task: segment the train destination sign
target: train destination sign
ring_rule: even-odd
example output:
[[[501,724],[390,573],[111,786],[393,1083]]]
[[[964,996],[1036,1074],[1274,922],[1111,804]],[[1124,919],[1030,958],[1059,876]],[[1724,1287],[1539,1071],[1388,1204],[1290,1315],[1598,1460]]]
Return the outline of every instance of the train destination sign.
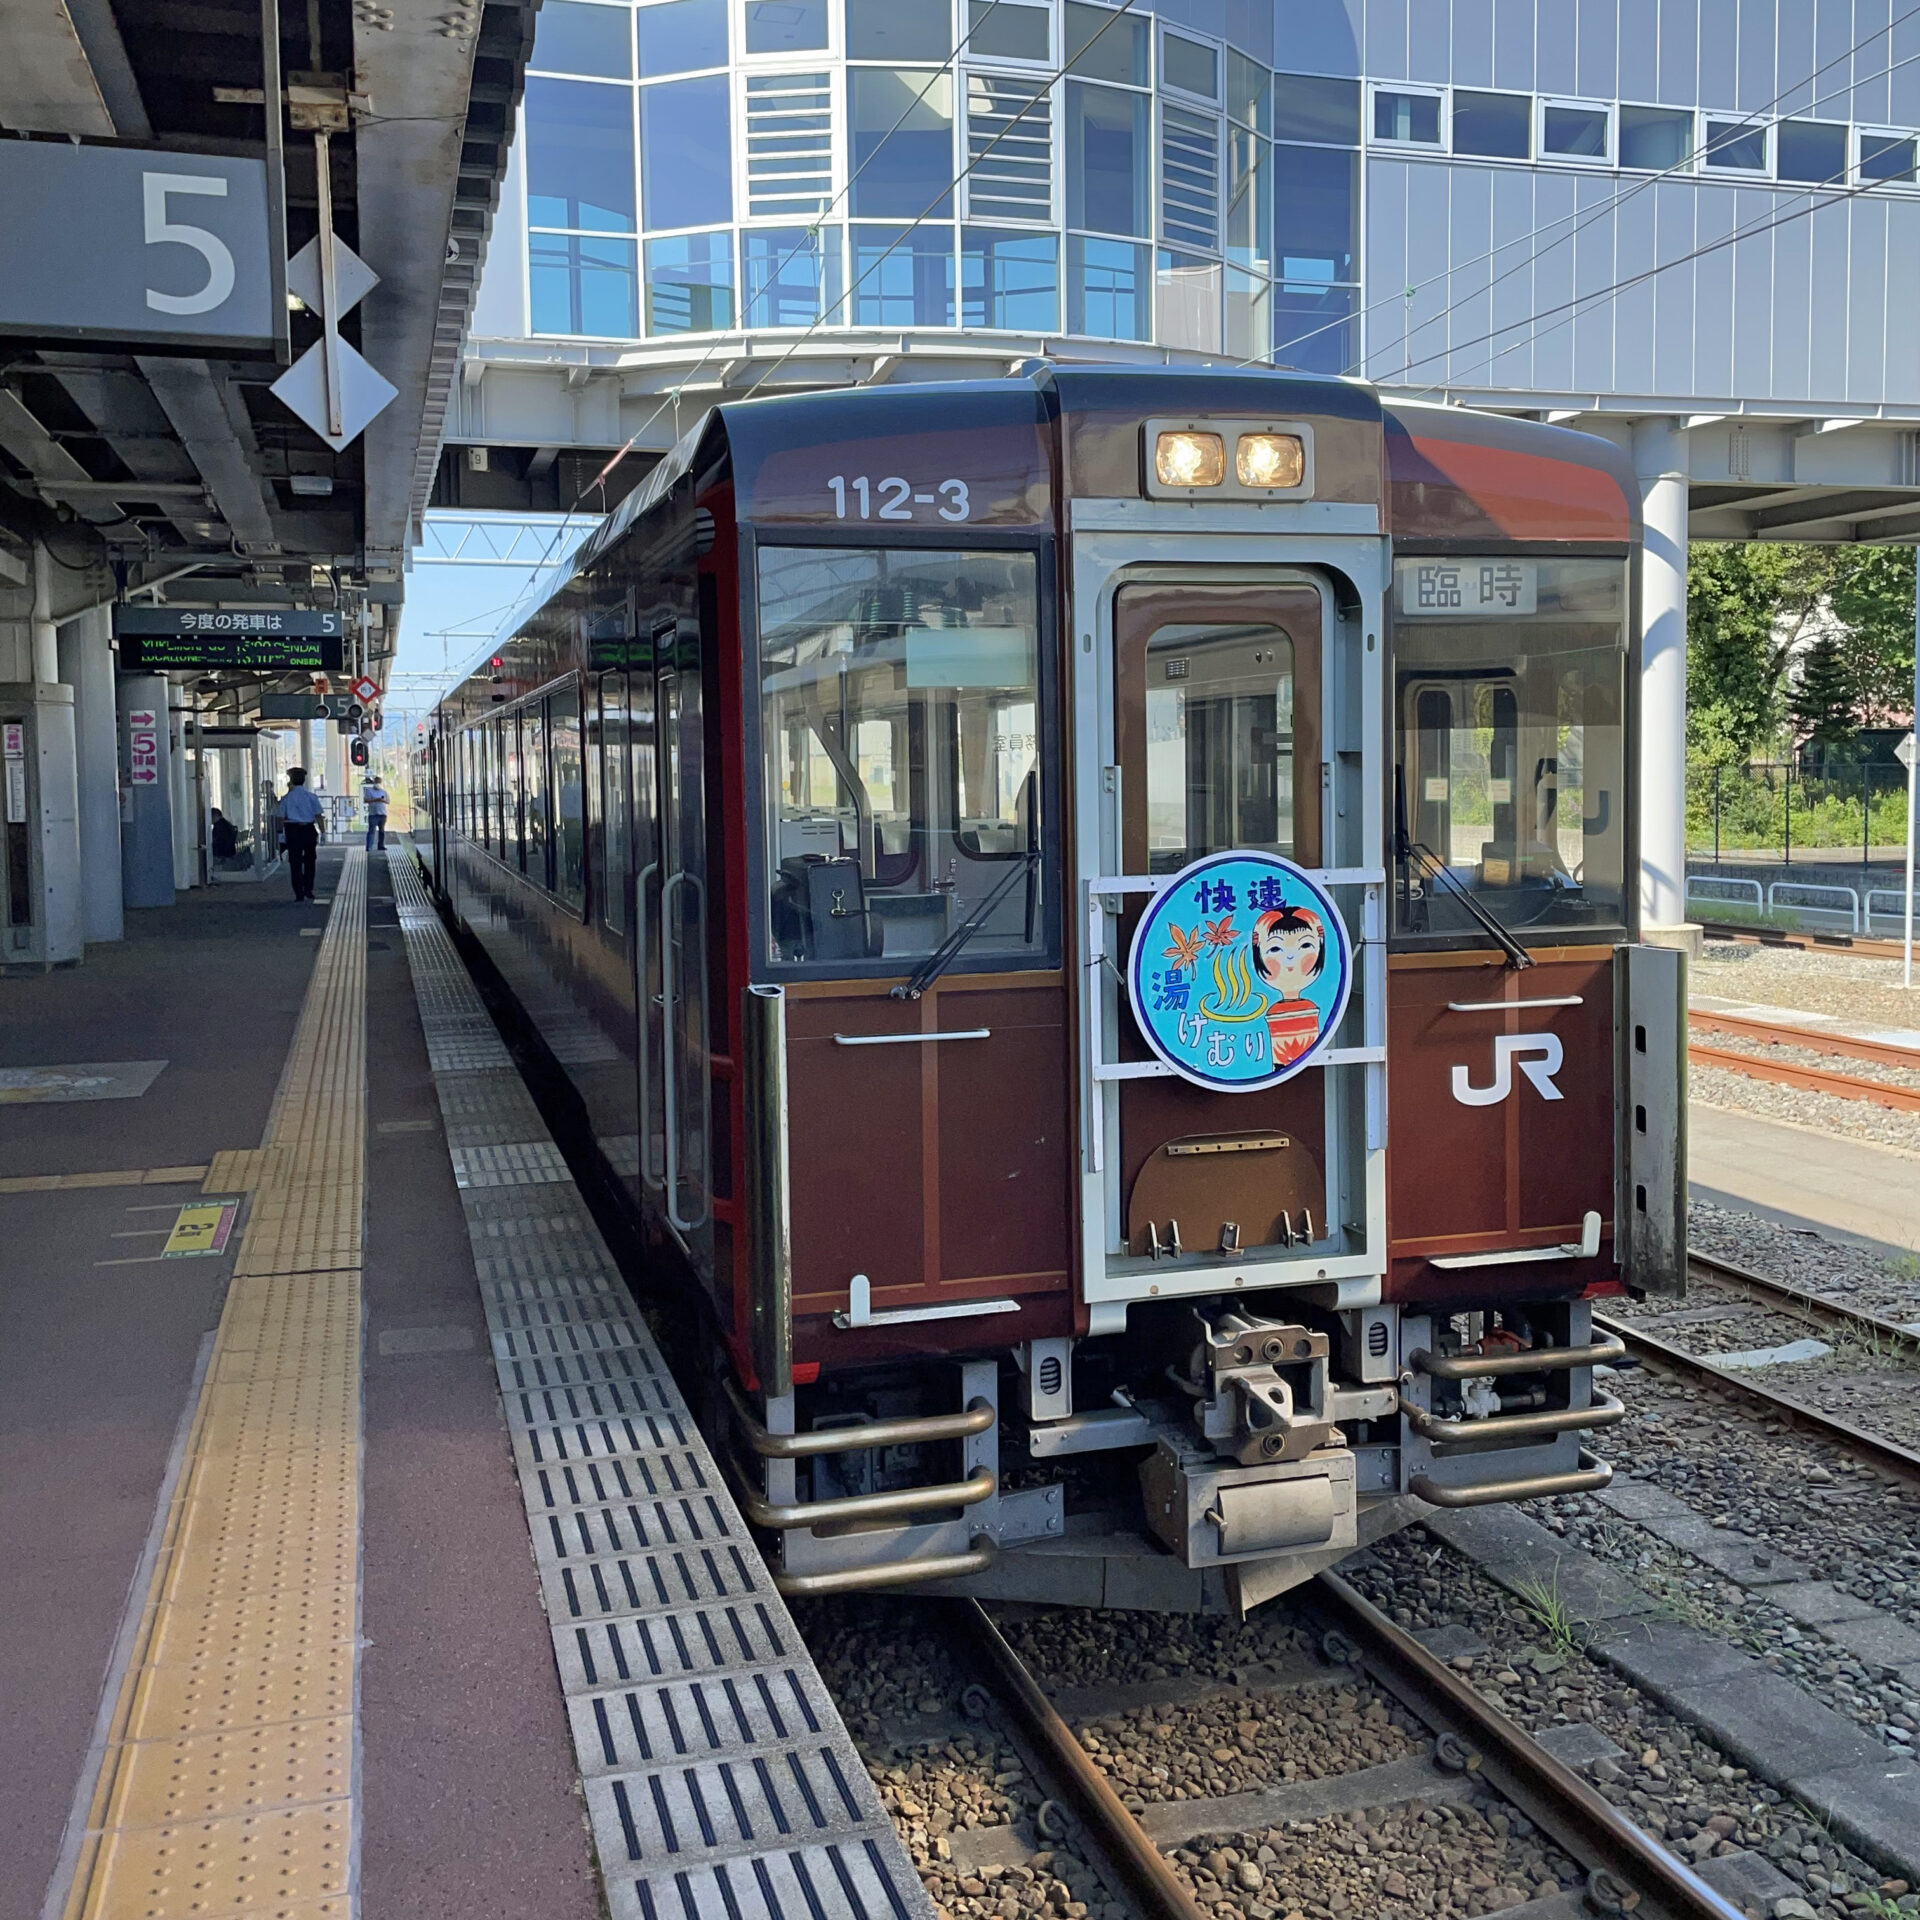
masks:
[[[343,670],[345,616],[336,611],[267,609],[114,608],[114,631],[121,648],[120,666],[125,670],[236,670],[272,674],[302,671],[337,673]]]
[[[1354,964],[1349,935],[1333,901],[1307,872],[1275,854],[1231,850],[1190,864],[1154,896],[1134,935],[1128,972],[1129,1001],[1142,1033],[1157,1056],[1187,1081],[1218,1091],[1250,1092],[1277,1084],[1306,1069],[1331,1041],[1347,1005]]]

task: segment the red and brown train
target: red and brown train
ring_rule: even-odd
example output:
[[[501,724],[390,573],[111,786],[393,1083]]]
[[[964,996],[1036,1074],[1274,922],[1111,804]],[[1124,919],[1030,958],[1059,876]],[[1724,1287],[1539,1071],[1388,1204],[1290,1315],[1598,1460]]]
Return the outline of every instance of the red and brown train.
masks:
[[[1606,441],[1287,374],[1051,368],[1025,378],[772,398],[712,412],[584,544],[568,577],[438,710],[431,739],[434,885],[540,1042],[635,1225],[705,1303],[717,1420],[784,1587],[801,1592],[936,1579],[1015,1596],[1162,1605],[1250,1604],[1337,1557],[1411,1496],[1448,1506],[1605,1484],[1585,1437],[1619,1413],[1594,1383],[1593,1297],[1678,1284],[1683,1198],[1679,956],[1636,943],[1637,487]]]

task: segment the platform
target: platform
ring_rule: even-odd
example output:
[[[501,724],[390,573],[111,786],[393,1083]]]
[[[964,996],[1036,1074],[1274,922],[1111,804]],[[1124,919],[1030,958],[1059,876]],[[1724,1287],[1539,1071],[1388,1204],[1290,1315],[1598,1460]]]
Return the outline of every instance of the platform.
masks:
[[[1691,1192],[1695,1198],[1754,1213],[1788,1227],[1812,1230],[1898,1263],[1920,1250],[1920,1158],[1898,1149],[1694,1101],[1690,1108],[1688,1149]]]
[[[249,888],[130,916],[129,939],[74,970],[0,985],[0,1303],[11,1337],[0,1349],[0,1537],[27,1547],[0,1557],[0,1690],[10,1734],[0,1772],[0,1920],[225,1914],[469,1916],[906,1920],[926,1898],[604,1246],[407,861],[324,854],[317,908]]]

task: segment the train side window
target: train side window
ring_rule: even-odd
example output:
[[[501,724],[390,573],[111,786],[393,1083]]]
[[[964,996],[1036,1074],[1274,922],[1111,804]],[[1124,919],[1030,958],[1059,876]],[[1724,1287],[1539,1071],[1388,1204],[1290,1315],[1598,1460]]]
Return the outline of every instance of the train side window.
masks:
[[[626,696],[626,674],[606,672],[599,677],[598,693],[602,755],[602,817],[604,824],[605,870],[606,880],[601,911],[605,925],[618,932],[626,927],[626,902],[630,871],[629,801]]]
[[[1467,893],[1512,930],[1558,939],[1569,928],[1625,926],[1625,752],[1627,571],[1624,561],[1540,559],[1493,562],[1401,561],[1393,636],[1396,725],[1394,850],[1396,934],[1402,938],[1478,936]],[[1452,612],[1467,596],[1454,575],[1498,576],[1480,611]]]
[[[759,554],[761,733],[764,764],[769,950],[775,964],[877,962],[934,951],[965,923],[978,920],[962,965],[1039,956],[1047,945],[1044,904],[1038,569],[1032,553],[767,546]]]
[[[581,703],[577,686],[554,691],[547,700],[551,776],[554,891],[577,911],[585,906],[586,804],[581,731]]]

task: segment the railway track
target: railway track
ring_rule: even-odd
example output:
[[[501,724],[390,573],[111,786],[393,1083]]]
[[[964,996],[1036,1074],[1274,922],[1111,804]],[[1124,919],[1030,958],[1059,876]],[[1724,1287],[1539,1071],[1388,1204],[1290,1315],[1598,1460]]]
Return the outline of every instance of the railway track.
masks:
[[[1801,1431],[1814,1434],[1912,1484],[1920,1485],[1920,1453],[1882,1435],[1763,1383],[1747,1371],[1721,1366],[1626,1318],[1595,1313],[1595,1324],[1624,1341],[1631,1356],[1764,1404],[1771,1413]],[[1813,1326],[1852,1332],[1876,1348],[1911,1355],[1920,1354],[1920,1339],[1899,1324],[1691,1249],[1688,1262],[1719,1283]]]
[[[1703,935],[1714,940],[1729,940],[1748,944],[1850,953],[1869,958],[1901,958],[1905,952],[1902,941],[1844,934],[1762,929],[1735,923],[1702,922]]]
[[[1688,1056],[1690,1064],[1720,1069],[1808,1091],[1876,1104],[1898,1112],[1920,1112],[1920,1084],[1905,1085],[1794,1061],[1771,1059],[1761,1054],[1689,1040]],[[1689,1013],[1689,1031],[1903,1070],[1920,1075],[1920,1051],[1895,1044],[1735,1016],[1694,1010]]]
[[[1625,1914],[1687,1920],[1736,1920],[1736,1908],[1481,1696],[1344,1581],[1329,1572],[1302,1591],[1305,1603],[1322,1625],[1321,1649],[1328,1662],[1373,1682],[1431,1732],[1434,1768],[1475,1777],[1516,1810],[1586,1873],[1586,1889],[1538,1898],[1509,1910],[1518,1915]],[[1076,1842],[1144,1920],[1204,1920],[1205,1910],[980,1604],[956,1602],[959,1631],[971,1663],[1033,1767],[1077,1825]],[[1227,1799],[1211,1832],[1230,1830],[1236,1815]]]

